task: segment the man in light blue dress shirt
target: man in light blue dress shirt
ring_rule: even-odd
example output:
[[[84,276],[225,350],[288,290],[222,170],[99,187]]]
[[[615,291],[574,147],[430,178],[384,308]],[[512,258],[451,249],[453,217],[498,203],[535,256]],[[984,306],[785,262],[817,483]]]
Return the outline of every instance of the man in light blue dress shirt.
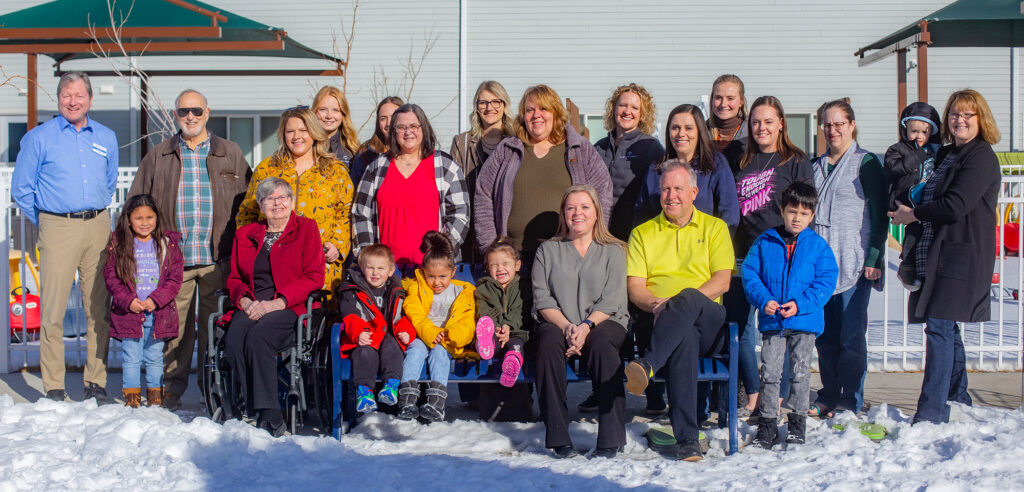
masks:
[[[107,209],[115,191],[118,167],[118,148],[115,132],[86,116],[92,104],[92,89],[88,76],[78,71],[62,75],[58,85],[58,102],[59,116],[31,130],[23,137],[12,180],[12,197],[22,213],[40,229],[38,238],[41,308],[40,364],[46,397],[58,401],[65,400],[65,360],[63,320],[67,301],[77,272],[79,277],[87,319],[87,350],[84,374],[85,398],[95,398],[99,404],[113,402],[106,394],[106,363],[109,341],[109,297],[102,274],[106,259],[105,249],[111,232],[111,219]]]

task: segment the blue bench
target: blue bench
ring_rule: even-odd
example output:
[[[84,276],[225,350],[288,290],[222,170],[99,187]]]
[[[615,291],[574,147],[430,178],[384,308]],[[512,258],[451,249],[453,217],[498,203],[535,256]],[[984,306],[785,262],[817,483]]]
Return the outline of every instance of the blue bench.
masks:
[[[331,331],[331,349],[333,380],[333,422],[334,437],[340,440],[356,423],[358,416],[355,410],[356,398],[356,389],[352,380],[351,359],[340,357],[340,339],[342,332],[340,324],[335,322]],[[728,405],[729,455],[738,452],[737,413],[738,357],[725,355],[699,359],[698,381],[727,382]],[[498,383],[498,375],[490,373],[491,366],[495,366],[500,374],[501,360],[454,359],[452,363],[452,369],[449,381],[455,383]],[[567,382],[584,382],[589,380],[577,358],[567,363]],[[738,354],[738,329],[736,323],[730,323],[728,329],[729,354]],[[526,383],[533,382],[532,365],[527,363],[518,381]],[[425,370],[420,379],[424,381],[429,380]],[[657,376],[654,380],[663,380]]]

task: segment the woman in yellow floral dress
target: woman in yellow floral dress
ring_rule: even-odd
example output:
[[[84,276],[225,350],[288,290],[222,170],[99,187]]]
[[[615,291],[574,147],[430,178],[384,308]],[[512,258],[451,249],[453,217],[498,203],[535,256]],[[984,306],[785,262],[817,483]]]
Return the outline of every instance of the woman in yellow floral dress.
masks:
[[[295,214],[316,220],[319,227],[327,264],[324,287],[333,292],[343,278],[343,263],[350,250],[350,212],[354,188],[345,166],[330,151],[328,136],[310,109],[288,109],[281,115],[278,131],[278,140],[281,145],[275,153],[259,164],[254,173],[247,192],[236,217],[236,226],[241,227],[261,219],[260,208],[255,198],[255,191],[260,181],[268,177],[279,177],[291,184],[295,197]]]

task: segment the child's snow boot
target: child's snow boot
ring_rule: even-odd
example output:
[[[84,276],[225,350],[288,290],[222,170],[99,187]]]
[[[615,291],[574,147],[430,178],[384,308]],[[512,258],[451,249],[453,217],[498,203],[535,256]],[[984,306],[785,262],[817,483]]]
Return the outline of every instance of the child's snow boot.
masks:
[[[426,393],[427,400],[420,409],[420,415],[424,418],[431,421],[440,421],[444,419],[445,415],[445,407],[447,396],[446,385],[433,381],[429,381]]]
[[[133,408],[139,408],[141,404],[141,388],[123,388],[123,395],[126,406]]]
[[[384,405],[391,406],[395,405],[398,401],[398,390],[400,383],[399,379],[391,378],[386,381],[386,382],[383,388],[378,392],[377,399],[378,402]]]
[[[502,365],[502,372],[499,383],[503,386],[512,388],[517,380],[523,363],[523,357],[520,352],[513,350],[509,350],[504,357]]]
[[[419,386],[417,381],[406,381],[401,383],[398,390],[398,403],[400,410],[397,417],[403,420],[411,420],[419,417],[419,411],[417,404],[420,394]]]
[[[758,428],[756,436],[752,443],[765,449],[771,449],[776,443],[778,435],[777,422],[773,419],[762,419],[758,425]]]
[[[147,406],[154,406],[158,407],[162,406],[162,388],[147,388]]]
[[[476,337],[476,346],[478,353],[483,360],[490,360],[495,355],[495,342],[494,337],[495,325],[492,319],[488,316],[483,316],[477,322],[475,331]]]
[[[377,404],[374,398],[372,391],[368,386],[360,385],[357,389],[357,397],[356,410],[360,413],[367,413],[376,410]]]
[[[786,439],[786,444],[805,444],[806,419],[806,415],[801,415],[795,412],[790,412],[788,415],[788,433]]]

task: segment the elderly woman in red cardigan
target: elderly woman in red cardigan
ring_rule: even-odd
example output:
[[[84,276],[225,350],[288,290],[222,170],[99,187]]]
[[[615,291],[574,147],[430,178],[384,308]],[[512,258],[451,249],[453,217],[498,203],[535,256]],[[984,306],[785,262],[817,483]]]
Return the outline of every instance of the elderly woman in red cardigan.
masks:
[[[234,373],[241,376],[248,410],[259,410],[258,426],[267,430],[276,437],[284,434],[285,424],[280,411],[277,395],[277,371],[276,354],[294,342],[295,326],[309,295],[324,284],[325,262],[318,226],[314,220],[294,215],[294,198],[291,186],[281,178],[271,177],[263,180],[256,189],[256,198],[265,219],[238,229],[234,239],[231,273],[226,282],[232,303],[239,310],[233,314],[225,340],[225,353]]]

